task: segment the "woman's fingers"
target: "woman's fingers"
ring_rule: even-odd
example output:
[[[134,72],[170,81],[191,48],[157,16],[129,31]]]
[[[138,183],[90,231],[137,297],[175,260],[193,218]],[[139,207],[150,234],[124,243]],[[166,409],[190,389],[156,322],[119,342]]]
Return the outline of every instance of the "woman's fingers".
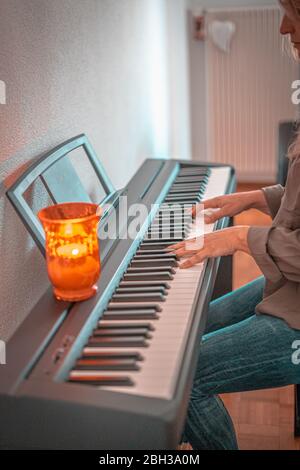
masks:
[[[218,220],[226,216],[228,216],[228,211],[226,211],[226,208],[222,208],[209,214],[205,214],[204,219],[205,217],[205,223],[210,224],[214,223]]]
[[[199,204],[194,205],[191,209],[187,210],[194,216],[196,216],[196,214],[200,211],[211,208],[211,209],[215,209],[219,207],[219,198],[212,198],[204,201]]]
[[[175,251],[183,247],[188,243],[194,243],[196,240],[196,238],[190,238],[192,239],[188,239],[181,242],[179,242],[173,245],[168,246],[166,249],[166,251]]]
[[[205,200],[201,203],[205,210],[206,209],[216,209],[220,207],[220,202],[221,202],[219,197],[215,197],[217,198],[213,198]]]
[[[199,250],[199,248],[191,249],[185,248],[187,247],[183,247],[175,251],[176,256],[181,257],[190,256],[196,254]]]
[[[207,257],[205,254],[204,250],[203,250],[192,256],[188,259],[184,261],[180,264],[180,268],[182,269],[186,269],[191,267],[199,263],[203,262],[206,258]]]

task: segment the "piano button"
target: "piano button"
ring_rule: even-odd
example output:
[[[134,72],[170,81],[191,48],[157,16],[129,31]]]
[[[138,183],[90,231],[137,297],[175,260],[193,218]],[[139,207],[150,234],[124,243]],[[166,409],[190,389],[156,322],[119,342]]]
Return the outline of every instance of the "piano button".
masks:
[[[146,341],[144,336],[131,336],[117,337],[112,336],[110,337],[90,337],[88,342],[88,346],[96,345],[99,347],[140,347],[145,348],[149,346],[149,343]]]
[[[100,373],[94,372],[88,373],[90,372],[79,371],[73,370],[69,376],[69,382],[85,384],[93,385],[98,386],[133,386],[134,384],[131,378],[127,376],[117,375],[112,376],[110,375],[105,375]]]
[[[77,361],[75,366],[76,370],[104,370],[108,371],[108,370],[112,371],[129,370],[134,371],[141,370],[137,363],[134,359],[92,359],[80,359]]]
[[[126,280],[130,281],[159,280],[168,280],[170,281],[174,279],[173,275],[168,272],[164,272],[156,273],[150,272],[152,273],[129,273],[124,275],[123,279]]]
[[[113,352],[106,351],[101,348],[93,347],[85,347],[83,350],[82,358],[90,358],[113,359],[132,359],[138,361],[142,361],[145,359],[144,358],[140,352],[134,351],[127,351],[117,350]]]
[[[148,328],[136,328],[130,327],[126,328],[122,327],[124,328],[97,328],[97,329],[93,331],[93,336],[99,337],[114,336],[143,336],[146,338],[151,338]]]
[[[102,318],[105,320],[135,320],[139,319],[144,320],[157,320],[160,318],[155,310],[136,310],[132,309],[134,310],[125,310],[127,311],[115,310],[107,311],[107,312],[103,314]]]
[[[138,322],[134,323],[134,322],[127,323],[121,322],[117,324],[113,323],[105,322],[105,324],[103,327],[103,322],[100,320],[98,324],[98,330],[109,328],[114,330],[119,329],[130,329],[130,328],[147,330],[152,331],[156,330],[155,329],[154,327],[151,323],[147,322]]]
[[[164,302],[165,298],[163,294],[159,293],[139,293],[137,294],[114,294],[112,298],[112,302],[150,302],[148,301],[157,302]]]
[[[144,287],[153,286],[160,286],[164,288],[165,289],[169,289],[172,287],[167,282],[159,281],[150,281],[146,282],[140,281],[120,281],[122,282],[118,285],[121,287],[128,287],[126,286],[135,287],[139,287],[146,286]]]

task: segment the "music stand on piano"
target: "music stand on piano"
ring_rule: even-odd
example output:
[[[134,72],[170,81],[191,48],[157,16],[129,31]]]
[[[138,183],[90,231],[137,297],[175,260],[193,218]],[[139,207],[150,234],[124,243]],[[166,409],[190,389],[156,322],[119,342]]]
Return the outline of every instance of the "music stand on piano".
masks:
[[[119,193],[114,187],[103,167],[86,135],[82,134],[63,143],[44,155],[28,168],[7,191],[7,195],[15,209],[43,255],[45,255],[45,238],[43,229],[35,214],[24,197],[24,194],[39,177],[41,180],[53,203],[78,202],[92,202],[78,174],[69,158],[69,154],[75,150],[81,148],[85,151],[86,156],[91,164],[96,176],[106,195],[102,201],[97,201],[101,206],[109,202],[112,204]]]

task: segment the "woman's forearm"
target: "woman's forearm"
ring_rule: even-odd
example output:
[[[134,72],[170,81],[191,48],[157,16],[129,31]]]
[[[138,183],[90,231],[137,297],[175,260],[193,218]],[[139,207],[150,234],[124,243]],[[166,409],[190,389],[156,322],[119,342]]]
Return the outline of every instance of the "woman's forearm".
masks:
[[[254,190],[256,191],[251,191],[246,194],[248,194],[249,202],[249,208],[254,208],[268,215],[270,215],[270,211],[264,194],[263,190]]]

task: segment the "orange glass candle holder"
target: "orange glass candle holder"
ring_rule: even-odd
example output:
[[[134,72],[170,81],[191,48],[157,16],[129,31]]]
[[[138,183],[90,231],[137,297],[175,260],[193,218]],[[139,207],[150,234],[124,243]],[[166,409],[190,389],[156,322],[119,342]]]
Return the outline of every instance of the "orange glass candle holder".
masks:
[[[90,203],[66,203],[50,206],[41,210],[38,214],[38,216],[43,225],[46,237],[46,255],[48,275],[53,286],[54,294],[58,300],[75,301],[79,301],[84,300],[92,296],[96,293],[97,287],[95,284],[100,275],[100,269],[99,246],[97,234],[97,228],[100,217],[98,205]]]

